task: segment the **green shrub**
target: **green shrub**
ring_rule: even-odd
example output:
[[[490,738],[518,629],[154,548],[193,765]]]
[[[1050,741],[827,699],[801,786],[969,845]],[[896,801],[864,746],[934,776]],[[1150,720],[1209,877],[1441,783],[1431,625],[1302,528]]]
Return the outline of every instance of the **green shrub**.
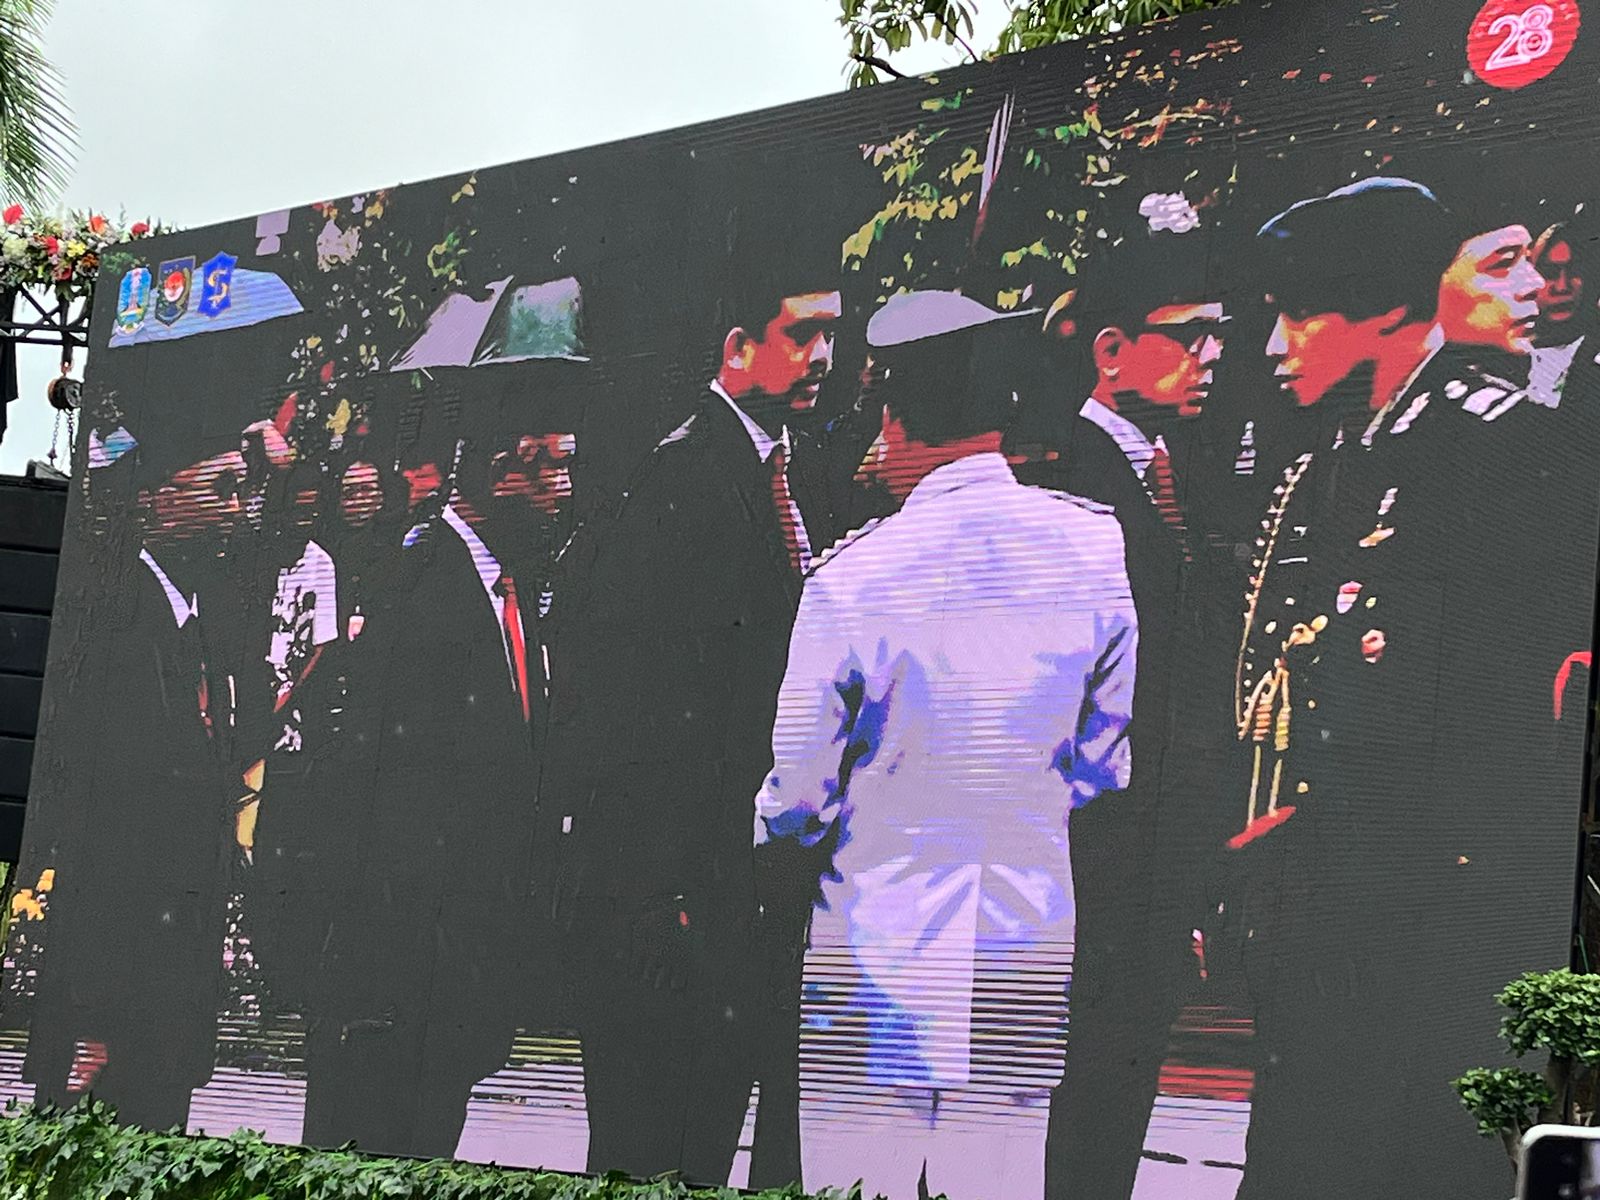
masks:
[[[1592,1065],[1600,1062],[1600,975],[1579,974],[1565,969],[1526,974],[1506,986],[1496,1001],[1511,1011],[1502,1019],[1501,1036],[1513,1052],[1519,1056],[1532,1050],[1545,1050],[1555,1057]]]
[[[1516,1067],[1478,1068],[1466,1072],[1452,1084],[1484,1137],[1499,1137],[1515,1173],[1521,1136],[1536,1123],[1591,1124],[1600,1116],[1600,975],[1577,974],[1565,968],[1541,973],[1527,973],[1507,985],[1495,1000],[1508,1011],[1501,1023],[1500,1036],[1515,1057],[1538,1051],[1545,1055],[1544,1071],[1537,1073]]]
[[[1519,1134],[1537,1122],[1540,1111],[1555,1100],[1550,1088],[1541,1075],[1514,1067],[1501,1068],[1475,1068],[1462,1075],[1453,1084],[1466,1108],[1477,1120],[1480,1134],[1489,1137],[1498,1136],[1510,1129]]]
[[[441,1161],[372,1158],[347,1151],[323,1151],[267,1144],[258,1133],[242,1132],[223,1139],[146,1132],[118,1125],[112,1108],[92,1099],[65,1112],[48,1107],[12,1107],[0,1121],[0,1200],[375,1200],[734,1200],[741,1195],[732,1189],[691,1189],[669,1177],[640,1184],[617,1174],[596,1178]],[[763,1200],[808,1200],[797,1187],[760,1194]],[[858,1189],[817,1193],[824,1200],[860,1200]]]

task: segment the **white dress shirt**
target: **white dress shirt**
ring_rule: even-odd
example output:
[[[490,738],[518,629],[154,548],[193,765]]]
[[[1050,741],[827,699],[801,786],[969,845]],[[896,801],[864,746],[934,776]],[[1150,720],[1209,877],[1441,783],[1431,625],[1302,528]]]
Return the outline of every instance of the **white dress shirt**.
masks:
[[[278,571],[272,607],[274,627],[265,661],[273,667],[281,691],[292,686],[305,660],[315,648],[336,640],[339,635],[337,617],[337,574],[334,562],[326,550],[313,540],[309,540],[297,562]]]
[[[738,418],[750,438],[760,460],[764,464],[770,461],[774,449],[781,446],[784,452],[785,472],[785,493],[788,499],[789,516],[796,536],[801,563],[808,567],[812,559],[812,551],[801,513],[787,487],[787,466],[792,457],[790,435],[786,425],[775,440],[735,402],[718,381],[714,380],[709,385],[710,390],[727,404]]]
[[[1137,426],[1094,397],[1089,397],[1080,409],[1080,415],[1103,429],[1120,448],[1140,480],[1143,481],[1158,451],[1166,451],[1164,440],[1160,435],[1152,442]]]
[[[714,380],[709,385],[709,389],[726,403],[737,417],[751,440],[760,460],[764,463],[769,460],[774,449],[781,444],[787,457],[790,449],[790,434],[785,426],[777,439],[773,438],[733,399],[718,381]]]
[[[1533,402],[1548,408],[1558,408],[1562,397],[1562,388],[1570,369],[1586,339],[1581,337],[1569,343],[1550,347],[1534,347],[1531,357],[1527,392]]]
[[[198,617],[198,599],[196,594],[185,594],[178,589],[147,549],[142,548],[139,557],[151,571],[161,586],[171,608],[174,619],[178,628],[182,629],[192,617]]]
[[[773,768],[755,802],[755,842],[790,837],[814,845],[836,826],[835,874],[825,879],[808,958],[808,988],[814,985],[813,961],[853,957],[853,1027],[865,1026],[870,1082],[959,1089],[969,1081],[976,963],[1008,963],[1058,977],[1041,988],[1061,996],[1075,927],[1067,822],[1069,810],[1127,782],[1130,766],[1126,732],[1133,698],[1136,626],[1119,523],[1111,513],[1060,494],[1018,484],[1001,454],[985,452],[938,467],[917,484],[900,511],[846,540],[823,558],[805,583],[774,728]]]
[[[278,570],[272,603],[273,626],[265,659],[272,669],[277,700],[281,703],[294,691],[317,649],[338,639],[337,569],[329,553],[314,540],[309,540],[296,563]],[[282,723],[272,748],[293,753],[303,749],[303,714],[297,704],[290,703],[281,710]]]
[[[505,623],[505,600],[497,588],[503,574],[503,568],[476,532],[451,503],[442,510],[442,519],[462,540],[468,550],[491,607],[501,639],[513,691],[517,686],[515,662]],[[519,624],[524,601],[519,592],[518,614]],[[524,627],[524,643],[526,646],[526,631]]]

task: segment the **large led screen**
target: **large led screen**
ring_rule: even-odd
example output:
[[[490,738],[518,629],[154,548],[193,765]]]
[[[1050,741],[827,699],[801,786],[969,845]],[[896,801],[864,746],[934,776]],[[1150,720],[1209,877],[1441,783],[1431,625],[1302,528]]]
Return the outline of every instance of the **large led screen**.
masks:
[[[747,1186],[864,1184],[868,1196],[1181,1200],[1505,1194],[1499,1146],[1478,1138],[1449,1080],[1498,1059],[1494,992],[1517,973],[1566,963],[1584,766],[1600,483],[1600,236],[1596,38],[1575,0],[1328,0],[1239,6],[925,78],[526,163],[324,200],[122,248],[102,274],[0,1024],[0,1084],[22,1099],[106,1098],[131,1122],[363,1149]]]

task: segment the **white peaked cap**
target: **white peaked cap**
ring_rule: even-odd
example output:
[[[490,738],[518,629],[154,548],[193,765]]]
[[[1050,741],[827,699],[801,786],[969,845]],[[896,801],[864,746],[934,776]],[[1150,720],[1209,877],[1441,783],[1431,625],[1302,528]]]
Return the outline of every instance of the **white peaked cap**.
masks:
[[[1010,319],[1040,313],[1038,308],[1005,312],[994,310],[976,300],[953,291],[925,290],[901,293],[891,297],[868,321],[866,335],[868,347],[876,349],[894,347],[955,333]]]

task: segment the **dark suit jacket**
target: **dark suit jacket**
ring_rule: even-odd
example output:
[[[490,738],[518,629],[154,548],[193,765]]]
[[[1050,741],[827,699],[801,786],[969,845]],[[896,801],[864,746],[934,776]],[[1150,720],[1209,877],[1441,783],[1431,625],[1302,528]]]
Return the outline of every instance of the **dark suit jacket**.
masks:
[[[323,950],[341,897],[364,842],[368,792],[379,766],[393,623],[407,619],[396,602],[416,571],[401,571],[403,552],[397,536],[392,547],[376,541],[354,547],[336,547],[339,638],[320,646],[310,671],[298,681],[288,703],[301,714],[299,748],[267,750],[281,733],[284,721],[264,687],[256,690],[257,714],[244,725],[257,731],[252,747],[256,756],[266,753],[266,782],[255,831],[252,866],[246,871],[252,949],[265,976],[273,1009],[310,1015],[320,984]],[[355,639],[348,638],[349,619],[358,602],[367,625]]]
[[[754,799],[771,764],[772,726],[802,580],[792,568],[772,497],[771,477],[737,416],[719,396],[706,392],[688,421],[661,442],[623,498],[575,537],[554,588],[550,759],[541,790],[540,894],[570,983],[572,1011],[591,1053],[615,1055],[609,1021],[657,1030],[661,1060],[633,1063],[612,1085],[626,1089],[628,1069],[657,1074],[675,1070],[672,1043],[691,1060],[720,1063],[693,1104],[738,1097],[728,1117],[735,1137],[751,1078],[761,1078],[763,1102],[751,1183],[785,1184],[798,1176],[797,1067],[801,947],[817,876],[813,862],[762,863],[763,910],[753,853]]]
[[[1219,768],[1217,746],[1231,740],[1231,646],[1236,603],[1228,562],[1216,559],[1208,541],[1204,482],[1193,479],[1181,443],[1172,450],[1178,502],[1184,514],[1184,529],[1177,530],[1164,519],[1121,447],[1098,425],[1074,412],[1056,435],[1057,457],[1015,466],[1020,481],[1074,494],[1111,507],[1122,527],[1127,571],[1139,619],[1139,648],[1133,719],[1129,734],[1133,765],[1129,790],[1101,809],[1116,809],[1117,824],[1153,823],[1156,806],[1179,803],[1186,839],[1165,844],[1166,854],[1198,854],[1216,848],[1222,818],[1212,809],[1195,810],[1202,776]],[[1177,881],[1169,873],[1161,882],[1169,894]],[[1090,843],[1082,851],[1102,858]]]
[[[371,649],[381,657],[385,700],[373,781],[356,785],[356,794],[371,798],[365,813],[353,813],[360,845],[343,895],[329,898],[328,909],[335,914],[325,975],[330,992],[317,1005],[324,1018],[374,1029],[393,1021],[414,1033],[426,1025],[428,1055],[476,1079],[501,1067],[526,1002],[531,848],[535,814],[536,737],[542,714],[526,724],[511,685],[500,627],[463,539],[441,519],[434,521],[408,555],[397,603],[376,614],[362,636],[380,639]],[[538,702],[537,574],[503,564],[517,579],[530,668],[530,692]]]
[[[86,664],[61,707],[60,718],[81,731],[81,759],[65,778],[78,794],[55,801],[70,806],[77,823],[60,831],[57,886],[51,896],[43,977],[35,1011],[27,1077],[54,1090],[62,1087],[73,1039],[102,1040],[143,1079],[196,1088],[209,1078],[214,1062],[234,795],[223,767],[225,723],[219,718],[209,736],[201,717],[197,690],[206,653],[203,625],[196,616],[179,629],[167,597],[147,565],[137,560],[123,574],[127,587],[101,615],[104,652]]]
[[[1133,718],[1129,730],[1132,769],[1129,787],[1072,813],[1071,840],[1077,923],[1069,1037],[1064,1082],[1053,1102],[1047,1162],[1047,1193],[1053,1197],[1117,1197],[1130,1193],[1172,1025],[1196,974],[1189,938],[1216,886],[1216,863],[1228,832],[1213,785],[1232,738],[1227,672],[1220,660],[1217,571],[1191,504],[1186,506],[1186,530],[1168,525],[1121,447],[1099,425],[1073,412],[1051,439],[1058,456],[1015,466],[1018,480],[1095,500],[1113,509],[1123,530],[1127,570],[1140,624]],[[1174,460],[1180,504],[1194,498],[1180,458]]]
[[[705,930],[747,920],[753,900],[750,866],[755,796],[770,765],[772,724],[801,582],[791,567],[772,498],[770,475],[737,417],[722,399],[708,392],[688,421],[658,446],[627,493],[576,539],[551,612],[553,677],[549,764],[542,793],[541,831],[554,875],[554,906],[565,920],[574,901],[596,900],[624,912],[655,904],[679,905]]]

